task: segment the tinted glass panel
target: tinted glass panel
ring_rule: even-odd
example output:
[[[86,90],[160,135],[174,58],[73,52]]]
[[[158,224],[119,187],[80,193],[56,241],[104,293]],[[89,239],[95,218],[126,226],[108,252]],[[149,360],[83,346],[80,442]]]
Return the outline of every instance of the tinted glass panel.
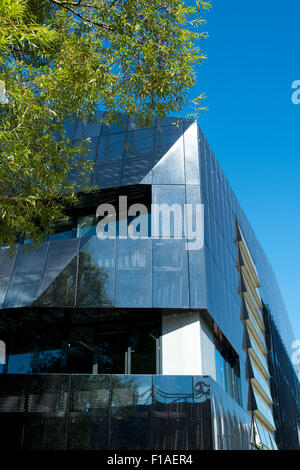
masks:
[[[199,167],[198,146],[198,138],[197,125],[195,122],[189,124],[185,130],[184,135],[184,144],[185,164],[185,168],[186,184],[200,184],[200,171]]]
[[[32,373],[35,369],[35,360],[38,349],[38,345],[36,337],[30,331],[22,330],[20,331],[15,331],[13,336],[12,343],[10,350],[9,358],[8,363],[8,374],[21,374]]]
[[[38,363],[37,368],[40,373],[59,373],[63,371],[63,348],[62,350],[63,342],[63,333],[61,330],[55,331],[48,330],[47,333],[40,334],[39,339],[39,352]]]
[[[98,217],[94,214],[91,214],[79,217],[78,216],[77,225],[77,237],[87,237],[96,236],[96,228],[98,221]]]
[[[110,384],[110,376],[101,376],[73,375],[71,379],[71,387],[72,393],[70,403],[70,409],[68,423],[67,448],[71,450],[81,449],[94,450],[108,449],[109,427]]]
[[[82,248],[79,253],[79,264],[77,286],[77,298],[76,302],[77,306],[99,306],[103,305],[110,306],[113,304],[114,274],[114,260],[115,240],[101,240],[93,236],[90,240],[82,239],[81,244]]]
[[[94,174],[93,183],[101,188],[105,188],[112,187],[120,185],[121,171],[122,167],[122,161],[117,160],[116,162],[109,162],[101,164],[96,164],[94,170]]]
[[[68,373],[83,373],[90,374],[93,372],[94,352],[94,340],[95,332],[93,327],[88,327],[82,326],[80,327],[71,327],[69,334],[69,338],[67,348],[67,369]]]
[[[15,257],[16,253],[10,253],[10,252],[9,248],[4,248],[0,249],[0,308],[1,308],[5,298],[7,288],[9,284],[10,278],[12,271],[13,266],[15,261]]]
[[[96,354],[98,366],[98,373],[103,374],[107,373],[112,374],[125,374],[125,355],[128,349],[128,341],[127,332],[125,329],[121,330],[114,329],[110,330],[99,328],[96,337],[96,347],[97,351]]]
[[[55,279],[61,273],[66,269],[68,265],[76,255],[78,251],[79,240],[74,239],[66,241],[62,240],[50,242],[47,255],[44,271],[39,290],[39,295],[41,295],[50,285]]]
[[[129,343],[130,350],[131,354],[130,372],[133,374],[156,374],[156,355],[157,333],[155,329],[150,329],[143,330],[141,327],[137,329],[130,330]]]
[[[185,240],[174,239],[168,240],[153,240],[153,307],[185,307],[189,306],[189,292],[188,283],[187,260],[187,253],[185,245]]]
[[[130,240],[132,239],[123,240],[117,239],[117,246],[116,279],[116,296],[115,301],[117,306],[128,307],[134,307],[136,306],[151,307],[151,272],[150,268],[151,264],[150,240],[146,239]]]
[[[112,449],[147,449],[151,448],[151,423],[152,385],[152,376],[129,376],[125,377],[119,376],[112,376],[112,396],[111,419],[111,439],[110,444]]]
[[[48,239],[50,240],[67,239],[72,238],[72,218],[71,218],[66,219],[66,220],[58,222],[55,226],[55,233],[49,236]]]
[[[155,151],[152,174],[152,178],[153,184],[184,184],[185,181],[184,168],[183,141],[182,130],[181,128],[179,136],[177,131],[168,127],[157,128]]]
[[[47,249],[47,244],[42,244],[37,248],[27,252],[20,248],[18,252],[11,279],[6,296],[4,304],[4,308],[11,308],[31,305],[36,297],[42,272],[44,260]]]

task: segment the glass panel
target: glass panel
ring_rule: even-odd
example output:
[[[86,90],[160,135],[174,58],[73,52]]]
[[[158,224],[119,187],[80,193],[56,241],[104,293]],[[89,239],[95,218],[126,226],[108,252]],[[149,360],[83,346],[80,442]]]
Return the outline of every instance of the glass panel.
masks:
[[[93,237],[87,241],[86,239],[81,239],[81,247],[79,254],[79,261],[77,287],[77,293],[76,306],[112,306],[114,293],[114,262],[115,240],[105,239],[107,240],[100,240],[96,237]]]
[[[197,238],[193,239],[194,234],[190,232],[190,239],[188,255],[189,263],[190,288],[191,304],[191,308],[206,308],[207,304],[207,297],[206,286],[207,282],[206,277],[205,256],[206,246],[201,247],[202,240],[200,236],[198,241]],[[187,204],[191,204],[193,207],[193,219],[196,212],[196,204],[203,204],[203,197],[200,191],[200,186],[186,186],[186,198]],[[193,232],[198,234],[199,230],[203,230],[203,226],[202,223],[195,224],[193,220]],[[204,228],[206,223],[206,222],[204,217]]]
[[[149,129],[141,129],[128,132],[127,141],[127,145],[126,158],[130,158],[135,157],[142,158],[146,160],[151,164],[152,160],[153,144],[154,140],[154,127]]]
[[[228,383],[229,389],[230,390],[228,390],[231,397],[234,398],[233,385],[233,380],[232,369],[229,363],[228,362],[226,363],[227,369]]]
[[[105,160],[118,160],[124,158],[125,150],[125,142],[126,134],[123,132],[120,133],[101,135],[99,142],[97,161],[98,162]]]
[[[8,368],[7,372],[10,374],[25,374],[34,372],[36,365],[34,364],[37,352],[38,345],[37,341],[36,336],[29,331],[24,329],[20,331],[15,331],[13,335],[13,341],[10,350],[8,364]]]
[[[68,306],[73,307],[75,304],[75,290],[76,278],[77,264],[77,260],[75,257],[63,270],[54,280],[38,299],[38,305],[47,306],[57,306],[66,307]]]
[[[90,374],[93,372],[94,352],[94,335],[95,335],[93,327],[71,327],[69,333],[69,337],[67,353],[67,373],[81,373]]]
[[[115,327],[103,326],[103,328],[99,327],[96,336],[96,355],[98,367],[98,374],[125,374],[125,353],[127,353],[128,347],[128,340],[127,331],[124,327],[119,329]]]
[[[24,426],[23,415],[25,407],[25,391],[24,376],[14,376],[6,375],[4,376],[0,376],[0,408],[1,430],[1,451],[16,450],[20,450],[24,435]],[[28,380],[28,376],[26,376],[26,381]]]
[[[26,411],[23,417],[24,423],[22,448],[28,450],[60,450],[65,449],[68,413],[66,412],[68,404],[67,402],[69,389],[69,377],[61,375],[41,375],[35,374],[26,381],[26,389],[28,400],[26,404]]]
[[[91,214],[87,215],[78,217],[77,222],[77,237],[87,237],[96,236],[96,228],[98,221],[98,217],[94,214]]]
[[[189,302],[188,270],[187,263],[187,254],[185,240],[177,239],[172,239],[168,240],[153,240],[153,307],[189,307]]]
[[[39,291],[40,296],[54,280],[66,267],[76,255],[78,250],[79,240],[73,239],[69,241],[54,241],[49,244],[49,247],[43,275]]]
[[[186,201],[185,192],[185,186],[178,185],[174,186],[168,185],[152,185],[152,203],[157,206],[152,208],[152,237],[160,237],[167,238],[174,237],[183,238],[185,229],[184,206]]]
[[[111,160],[116,159],[120,159],[124,158],[125,150],[125,141],[126,135],[123,131],[122,133],[116,134],[111,134],[110,133],[109,138],[108,159]]]
[[[94,173],[92,185],[93,183],[101,188],[106,188],[118,186],[120,185],[120,181],[122,164],[122,160],[118,160],[115,162],[107,162],[101,164],[97,164],[94,168]]]
[[[221,362],[222,360],[220,352],[219,353],[218,349],[215,349],[216,355],[216,365],[217,379],[217,383],[222,387],[223,387],[222,380],[222,367]]]
[[[111,434],[110,449],[129,449],[134,450],[147,449],[151,449],[151,415],[152,393],[152,376],[112,376],[112,397],[111,420]]]
[[[193,390],[192,381],[193,377],[189,376],[153,376],[153,383],[154,399],[153,410],[153,434],[154,438],[153,449],[166,449],[170,450],[180,448],[182,450],[192,448],[201,448],[197,442],[197,433],[191,424],[193,396]]]
[[[192,376],[165,376],[155,375],[153,378],[153,383],[155,400],[159,402],[167,403],[171,403],[175,401],[179,401],[188,402],[192,403],[193,399],[193,380]]]
[[[110,376],[96,376],[98,375],[88,376],[72,375],[71,380],[72,400],[70,400],[70,411],[68,417],[68,433],[67,450],[73,450],[80,449],[95,450],[108,449],[109,423],[110,385]]]
[[[143,328],[141,325],[138,329],[130,330],[129,344],[131,356],[131,360],[130,363],[131,367],[130,373],[135,374],[156,374],[156,350],[157,336],[156,329]]]
[[[37,366],[39,373],[58,373],[62,372],[62,361],[63,353],[62,348],[63,340],[63,336],[61,331],[51,332],[53,331],[49,331],[45,334],[41,334],[39,342],[39,351],[38,364]]]
[[[200,167],[201,187],[202,191],[207,199],[207,194],[208,190],[207,187],[206,166],[205,149],[203,135],[198,125],[198,132],[200,137],[198,139],[198,151]]]
[[[1,276],[0,279],[0,308],[2,308],[2,305],[4,301],[8,285],[9,285],[10,277],[11,276]]]
[[[226,361],[222,355],[221,357],[221,364],[222,382],[223,390],[227,392],[228,392],[228,380],[226,370]]]
[[[198,127],[196,122],[188,123],[188,128],[185,129],[184,136],[184,144],[185,168],[186,184],[191,184],[200,185],[199,155],[198,157]]]
[[[45,257],[47,249],[47,244],[45,243],[36,248],[28,252],[27,252],[20,248],[15,263],[13,272],[4,303],[4,308],[13,308],[27,306],[31,305],[36,298],[42,272]]]
[[[123,115],[125,116],[120,116],[120,122],[114,122],[109,125],[109,126],[105,124],[102,124],[101,132],[101,136],[108,135],[124,133],[126,133],[127,125],[127,116]]]
[[[118,307],[134,307],[141,306],[145,308],[151,306],[151,262],[150,239],[139,239],[135,240],[129,239],[125,240],[117,239],[117,246],[116,277],[115,302]]]
[[[0,248],[0,277],[8,277],[10,276],[14,261],[15,256],[15,252],[10,255],[10,251],[9,248]]]
[[[122,185],[128,185],[141,183],[143,180],[149,173],[151,169],[151,154],[149,158],[144,158],[140,156],[135,158],[126,158],[124,165],[123,173],[122,178]]]
[[[11,254],[9,248],[0,248],[0,308],[1,308],[4,301],[11,274],[15,259],[16,252]]]
[[[155,164],[163,157],[170,148],[174,145],[176,141],[182,137],[183,131],[183,126],[181,122],[178,126],[174,123],[173,125],[174,119],[170,118],[169,121],[164,123],[160,122],[157,123],[155,139],[154,155],[153,162]]]
[[[182,132],[183,133],[182,125],[174,131],[171,126],[157,128],[155,151],[153,164],[152,177],[153,184],[185,184],[184,165],[183,138]]]
[[[55,225],[55,233],[51,234],[48,238],[49,240],[68,239],[72,238],[72,228],[73,224],[71,216],[65,220],[63,220],[59,222]]]
[[[259,394],[255,392],[256,393],[254,393],[257,404],[257,408],[261,413],[274,428],[275,428],[275,426],[272,411],[272,407],[269,405],[263,400],[261,398]]]
[[[253,368],[254,377],[262,389],[266,394],[269,398],[271,402],[272,401],[269,384],[269,382],[264,379],[254,364],[253,362],[252,365],[252,370]]]

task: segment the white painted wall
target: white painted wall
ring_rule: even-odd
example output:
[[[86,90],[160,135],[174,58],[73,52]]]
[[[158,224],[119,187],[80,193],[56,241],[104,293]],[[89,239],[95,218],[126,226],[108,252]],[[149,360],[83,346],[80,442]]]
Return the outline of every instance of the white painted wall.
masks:
[[[173,315],[163,315],[162,320],[162,374],[167,375],[209,375],[216,379],[215,350],[212,332],[201,317],[200,312],[188,312],[186,313],[180,313]]]

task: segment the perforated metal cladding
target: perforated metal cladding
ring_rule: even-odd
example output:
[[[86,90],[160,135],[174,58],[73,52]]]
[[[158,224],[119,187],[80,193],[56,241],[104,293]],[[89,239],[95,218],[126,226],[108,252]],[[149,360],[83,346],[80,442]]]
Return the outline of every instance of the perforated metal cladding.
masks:
[[[157,402],[154,406],[153,427],[154,425],[154,437],[153,448],[163,450],[190,450],[192,447],[192,423],[193,405],[190,403],[182,403],[178,402],[170,403],[165,403]]]
[[[289,361],[289,357],[273,318],[271,312],[264,308],[264,317],[266,325],[266,335],[268,351],[268,360],[271,373],[271,390],[273,402],[273,413],[276,426],[275,439],[279,450],[300,450],[300,443],[298,431],[298,424],[300,417],[300,387],[298,378],[294,369]]]
[[[0,449],[44,450],[57,449],[121,449],[139,450],[143,449],[174,450],[212,449],[211,407],[209,393],[201,401],[193,391],[193,377],[185,376],[184,381],[180,376],[122,375],[62,375],[34,374],[30,375],[1,375],[0,380],[1,406],[0,413],[0,428],[4,431],[1,437]],[[197,377],[197,384],[201,377]]]
[[[213,442],[213,448],[216,450],[250,450],[251,415],[232,399],[229,394],[224,392],[218,384],[211,380],[211,398],[214,404],[212,408],[212,433],[214,437]]]

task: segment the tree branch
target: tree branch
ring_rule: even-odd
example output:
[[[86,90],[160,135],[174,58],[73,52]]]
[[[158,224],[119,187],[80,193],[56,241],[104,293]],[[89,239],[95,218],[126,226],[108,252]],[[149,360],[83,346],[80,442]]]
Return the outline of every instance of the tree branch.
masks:
[[[77,16],[84,21],[98,27],[108,30],[112,29],[111,28],[103,23],[99,23],[94,21],[87,17],[85,17],[73,9],[68,6],[68,3],[62,3],[57,0],[48,0],[52,3],[56,5],[69,11],[76,16]],[[82,0],[78,0],[79,3],[72,3],[72,5],[79,6],[81,1]]]

